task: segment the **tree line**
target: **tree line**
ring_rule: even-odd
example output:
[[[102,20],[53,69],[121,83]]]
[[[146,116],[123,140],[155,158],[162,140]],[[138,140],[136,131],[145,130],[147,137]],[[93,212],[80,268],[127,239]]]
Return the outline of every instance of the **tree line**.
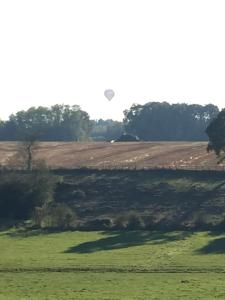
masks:
[[[119,138],[123,133],[138,136],[140,140],[147,141],[196,141],[207,140],[206,130],[210,123],[217,117],[219,110],[217,106],[211,104],[207,105],[170,104],[166,102],[150,102],[143,105],[135,104],[129,109],[124,112],[124,118],[123,122],[111,120],[91,120],[87,112],[83,111],[78,105],[68,106],[70,105],[54,105],[49,108],[40,106],[36,108],[32,107],[27,110],[20,111],[15,114],[10,115],[9,120],[0,122],[0,140],[4,141],[11,140],[22,140],[28,135],[37,135],[37,139],[41,141],[85,141],[89,140],[102,141],[109,141]]]
[[[9,120],[0,122],[0,140],[20,140],[27,136],[36,135],[38,140],[47,141],[81,141],[86,140],[89,138],[91,130],[91,122],[88,113],[80,109],[80,107],[76,105],[71,106],[67,105],[55,105],[49,108],[40,106],[39,108],[32,107],[26,111],[20,111],[15,114],[10,115]]]
[[[141,140],[148,141],[163,141],[198,141],[207,140],[206,129],[212,120],[218,115],[219,111],[217,106],[210,104],[205,106],[194,104],[195,105],[181,104],[170,104],[166,102],[161,103],[157,102],[151,102],[144,105],[133,105],[129,110],[125,111],[124,125],[127,133],[138,136]]]

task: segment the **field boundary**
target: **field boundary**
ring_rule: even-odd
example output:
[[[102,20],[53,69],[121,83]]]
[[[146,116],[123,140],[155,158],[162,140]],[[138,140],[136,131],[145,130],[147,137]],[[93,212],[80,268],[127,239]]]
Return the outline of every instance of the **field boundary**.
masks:
[[[225,273],[225,269],[221,268],[205,269],[192,268],[184,269],[182,268],[178,269],[168,268],[162,269],[128,268],[101,267],[73,267],[59,268],[42,267],[38,268],[6,268],[0,269],[0,274],[3,273],[126,273],[142,273],[146,274],[163,273],[168,273],[175,274],[186,273],[190,274],[197,273],[201,274],[204,273],[218,273],[222,274]]]
[[[136,165],[129,166],[127,165],[111,165],[109,166],[105,165],[101,167],[91,166],[87,167],[83,166],[78,166],[75,168],[66,170],[79,170],[86,169],[103,171],[106,170],[130,170],[147,171],[162,170],[166,171],[171,170],[178,171],[182,170],[189,171],[220,171],[225,172],[225,165],[221,166],[211,166],[213,167],[207,166],[201,166],[197,165],[185,167],[178,166],[180,167],[168,166],[153,166],[143,167],[139,167]],[[60,168],[56,169],[54,170],[60,170]]]

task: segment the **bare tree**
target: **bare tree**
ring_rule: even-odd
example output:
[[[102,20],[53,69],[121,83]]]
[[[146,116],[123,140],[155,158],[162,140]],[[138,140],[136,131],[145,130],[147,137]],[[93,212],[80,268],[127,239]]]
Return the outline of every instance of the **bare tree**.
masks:
[[[8,165],[14,168],[24,169],[31,172],[34,166],[34,151],[37,149],[38,145],[38,135],[36,134],[27,134],[26,136],[17,143],[16,152],[13,156],[9,158],[8,163]]]
[[[37,136],[33,134],[33,135],[28,136],[22,141],[21,142],[20,149],[21,155],[22,155],[24,159],[24,163],[26,170],[31,171],[33,168],[33,162],[34,158],[33,155],[34,151],[37,146]]]

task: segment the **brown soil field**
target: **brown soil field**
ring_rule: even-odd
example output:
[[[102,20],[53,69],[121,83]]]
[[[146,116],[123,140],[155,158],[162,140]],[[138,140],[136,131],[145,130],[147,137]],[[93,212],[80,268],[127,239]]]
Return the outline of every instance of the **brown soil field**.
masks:
[[[208,143],[204,142],[134,142],[118,143],[96,142],[87,142],[83,143],[73,142],[41,142],[36,146],[35,153],[35,160],[45,160],[47,166],[53,169],[63,168],[68,169],[81,168],[85,167],[89,168],[104,169],[122,168],[123,169],[130,168],[145,169],[158,168],[199,169],[225,169],[225,164],[217,165],[217,158],[214,153],[207,153],[206,148]],[[1,166],[8,166],[13,157],[17,154],[18,143],[14,142],[0,142],[0,162]]]

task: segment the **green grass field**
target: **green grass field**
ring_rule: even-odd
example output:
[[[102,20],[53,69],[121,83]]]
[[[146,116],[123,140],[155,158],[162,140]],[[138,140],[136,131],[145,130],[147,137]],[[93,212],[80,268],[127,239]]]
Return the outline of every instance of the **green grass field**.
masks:
[[[145,231],[115,232],[75,232],[51,233],[36,231],[11,230],[0,232],[0,300],[35,299],[39,300],[46,299],[158,299],[225,299],[225,234],[216,232],[149,232]]]
[[[30,299],[41,300],[49,299],[54,300],[69,299],[78,300],[76,299],[101,300],[117,300],[124,299],[128,300],[151,299],[159,300],[163,299],[211,299],[224,299],[225,291],[224,283],[225,275],[213,274],[136,274],[130,273],[126,274],[108,273],[37,273],[27,273],[15,274],[5,273],[1,274],[0,285],[1,291],[0,300]]]

